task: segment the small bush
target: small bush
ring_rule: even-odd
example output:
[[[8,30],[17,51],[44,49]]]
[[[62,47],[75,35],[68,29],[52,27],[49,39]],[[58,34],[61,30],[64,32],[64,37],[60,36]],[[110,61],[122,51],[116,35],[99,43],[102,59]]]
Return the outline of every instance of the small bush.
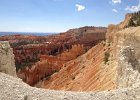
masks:
[[[85,68],[84,64],[82,67],[83,68]]]
[[[59,70],[54,70],[54,74],[55,73],[59,72]]]
[[[108,47],[112,46],[111,45],[111,43],[108,43]]]
[[[88,48],[85,48],[84,50],[85,54],[88,50]]]
[[[104,41],[101,42],[103,46],[106,46],[106,42]]]
[[[72,79],[73,81],[75,78],[75,76],[73,76]]]
[[[109,52],[105,52],[104,57],[104,62],[106,65],[109,60],[110,54]]]

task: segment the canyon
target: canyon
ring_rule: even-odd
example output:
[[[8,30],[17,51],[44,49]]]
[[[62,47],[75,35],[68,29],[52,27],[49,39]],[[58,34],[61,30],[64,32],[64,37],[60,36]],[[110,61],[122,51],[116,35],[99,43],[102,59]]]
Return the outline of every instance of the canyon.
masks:
[[[50,100],[58,99],[56,100],[140,100],[140,48],[140,26],[130,26],[130,22],[135,14],[127,14],[124,21],[117,25],[109,25],[108,29],[104,28],[87,27],[85,32],[85,27],[77,29],[72,29],[66,32],[55,35],[41,38],[49,39],[52,41],[44,41],[48,43],[46,44],[53,43],[57,45],[61,43],[70,43],[66,46],[59,45],[61,49],[56,50],[44,53],[45,49],[41,52],[37,53],[36,58],[37,60],[39,57],[39,60],[32,62],[31,66],[26,66],[17,70],[17,73],[13,67],[14,66],[13,53],[15,53],[15,61],[17,60],[16,57],[17,50],[21,50],[15,48],[27,48],[29,51],[23,49],[24,55],[28,55],[28,53],[33,57],[32,53],[28,51],[32,52],[39,49],[28,49],[31,47],[41,46],[42,43],[38,43],[33,46],[33,43],[24,45],[23,44],[18,47],[13,48],[13,52],[12,54],[12,50],[7,42],[1,42],[0,44],[2,45],[0,48],[1,54],[12,62],[6,61],[5,64],[0,63],[0,70],[4,73],[0,73],[0,88],[2,88],[0,92],[0,99],[32,100],[36,99],[43,100],[49,99]],[[9,41],[12,48],[13,42],[13,36],[11,36],[11,41]],[[7,37],[2,37],[0,39],[6,41],[7,38],[9,39],[8,35]],[[15,76],[15,77],[10,76],[5,74],[9,74]],[[18,54],[24,56],[19,51]],[[15,73],[20,79],[16,78]],[[68,39],[69,35],[72,38]],[[36,87],[31,87],[28,85],[34,86]],[[27,37],[33,37],[31,36],[24,36]],[[3,62],[1,57],[0,61]],[[19,36],[19,37],[23,38],[23,36]],[[21,63],[25,63],[22,60]],[[6,96],[10,94],[12,96]],[[58,42],[51,42],[56,41]],[[25,81],[26,83],[22,82]],[[25,84],[27,83],[30,85]]]
[[[103,40],[105,40],[105,34],[107,29],[104,27],[90,27],[87,26],[75,29],[71,29],[66,32],[47,36],[42,36],[22,35],[14,35],[2,36],[0,37],[0,41],[9,41],[11,46],[13,49],[15,56],[15,61],[17,73],[17,76],[27,83],[33,86],[34,85],[39,81],[59,71],[64,64],[65,63],[69,61],[74,59],[83,54],[87,51],[92,47]]]

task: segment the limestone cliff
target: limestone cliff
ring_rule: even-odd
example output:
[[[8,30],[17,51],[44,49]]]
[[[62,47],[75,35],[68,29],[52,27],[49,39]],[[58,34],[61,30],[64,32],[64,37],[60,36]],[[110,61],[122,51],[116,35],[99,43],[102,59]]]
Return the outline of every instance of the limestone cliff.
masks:
[[[117,88],[121,88],[132,87],[136,85],[139,85],[140,79],[140,45],[140,27],[125,27],[127,26],[129,21],[132,16],[131,14],[128,14],[123,22],[117,25],[113,28],[109,26],[107,34],[107,42],[109,42],[112,46],[112,51],[109,53],[112,53],[112,58],[110,59],[110,63],[115,63],[116,69],[116,84]]]
[[[9,42],[5,41],[1,42],[0,43],[0,72],[1,72],[14,76],[16,76],[15,62],[14,58],[13,49],[10,47]]]
[[[117,86],[120,88],[128,87],[133,86],[140,83],[140,27],[130,27],[116,33],[117,34],[115,38],[114,37],[114,41],[118,42],[115,44],[117,44],[116,48],[117,46],[116,55],[116,59],[118,67],[118,73]]]

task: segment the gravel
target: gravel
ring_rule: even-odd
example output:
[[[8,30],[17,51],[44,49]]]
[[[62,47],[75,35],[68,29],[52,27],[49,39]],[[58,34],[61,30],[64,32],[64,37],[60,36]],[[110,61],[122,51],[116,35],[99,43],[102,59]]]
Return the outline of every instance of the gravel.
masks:
[[[87,92],[89,93],[83,92],[77,92],[59,91],[45,89],[41,89],[33,87],[31,87],[22,81],[21,79],[7,75],[3,73],[0,73],[0,100],[140,100],[140,88],[138,87],[132,88],[120,89],[111,91],[95,92]]]

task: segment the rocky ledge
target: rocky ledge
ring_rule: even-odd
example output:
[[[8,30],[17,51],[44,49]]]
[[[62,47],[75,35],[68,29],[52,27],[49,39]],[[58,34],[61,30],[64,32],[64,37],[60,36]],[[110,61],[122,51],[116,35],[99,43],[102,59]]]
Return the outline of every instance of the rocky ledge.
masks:
[[[43,89],[41,89],[33,87],[28,86],[27,84],[22,82],[23,81],[19,79],[2,73],[0,73],[0,100],[140,100],[140,88],[138,87],[128,88],[124,89],[120,89],[111,91],[95,92],[74,92],[58,91]]]

